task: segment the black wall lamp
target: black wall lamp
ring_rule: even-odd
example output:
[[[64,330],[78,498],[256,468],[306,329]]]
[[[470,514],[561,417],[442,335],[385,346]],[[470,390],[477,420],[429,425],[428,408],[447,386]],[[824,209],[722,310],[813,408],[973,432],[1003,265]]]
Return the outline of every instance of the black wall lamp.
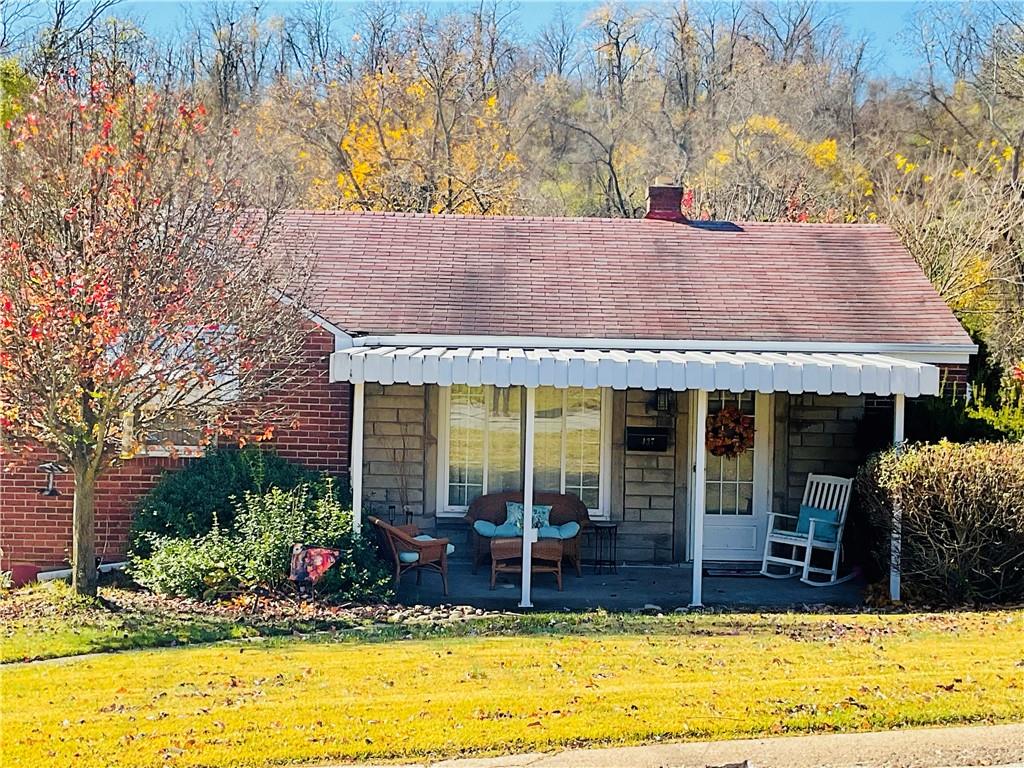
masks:
[[[675,411],[675,391],[664,389],[658,389],[645,405],[648,412],[654,411],[660,415],[672,415]]]

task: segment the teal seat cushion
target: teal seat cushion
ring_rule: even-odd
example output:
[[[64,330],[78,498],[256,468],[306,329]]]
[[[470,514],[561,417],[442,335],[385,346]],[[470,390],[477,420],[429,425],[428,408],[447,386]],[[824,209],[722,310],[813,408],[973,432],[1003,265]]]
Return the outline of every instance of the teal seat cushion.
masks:
[[[419,553],[415,552],[399,552],[398,556],[400,561],[405,564],[409,564],[417,562],[419,559]],[[419,535],[413,538],[419,541],[429,541],[434,540],[434,537],[427,535]],[[454,553],[455,549],[454,545],[450,544],[446,544],[446,554],[450,555]]]
[[[505,522],[506,525],[512,525],[521,531],[523,526],[524,507],[523,503],[515,502],[506,502],[506,510],[507,516]],[[533,515],[532,519],[534,528],[539,529],[550,526],[549,520],[552,507],[549,505],[543,505],[535,504],[533,507]]]
[[[488,521],[478,520],[474,522],[473,527],[477,534],[486,538],[509,537],[518,537],[522,536],[522,529],[508,524],[507,522],[500,525],[496,525]]]
[[[495,535],[495,531],[497,527],[494,523],[484,520],[477,520],[473,522],[473,527],[477,534],[487,538],[493,538]]]
[[[825,510],[807,505],[801,505],[797,522],[796,533],[805,536],[809,533],[811,519],[817,521],[815,525],[815,540],[826,543],[837,543],[839,511],[833,510]]]
[[[558,526],[557,526],[560,532],[561,539],[570,539],[576,536],[580,532],[581,528],[580,524],[574,521],[570,521]]]
[[[580,526],[578,522],[571,521],[558,526],[550,525],[538,529],[538,538],[542,538],[566,540],[574,537],[580,532]]]

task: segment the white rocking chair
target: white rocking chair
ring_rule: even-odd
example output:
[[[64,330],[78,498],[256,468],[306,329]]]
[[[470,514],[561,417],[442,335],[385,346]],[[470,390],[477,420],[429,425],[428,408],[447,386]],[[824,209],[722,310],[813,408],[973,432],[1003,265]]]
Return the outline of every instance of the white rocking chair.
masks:
[[[800,575],[803,583],[812,586],[829,586],[848,580],[852,575],[840,579],[837,574],[841,550],[842,539],[850,498],[853,480],[834,476],[809,474],[798,516],[770,512],[761,574],[773,578],[789,578]],[[831,568],[811,565],[814,552],[823,552],[831,557]],[[827,580],[815,579],[811,576],[828,576]],[[785,569],[781,572],[769,570],[773,567]]]

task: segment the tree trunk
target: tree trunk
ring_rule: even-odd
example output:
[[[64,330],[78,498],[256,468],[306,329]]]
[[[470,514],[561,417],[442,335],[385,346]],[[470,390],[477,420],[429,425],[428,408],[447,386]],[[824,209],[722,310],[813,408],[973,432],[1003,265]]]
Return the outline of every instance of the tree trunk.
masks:
[[[97,590],[97,573],[95,551],[95,473],[89,470],[76,467],[73,513],[73,534],[72,585],[76,593],[95,597]]]

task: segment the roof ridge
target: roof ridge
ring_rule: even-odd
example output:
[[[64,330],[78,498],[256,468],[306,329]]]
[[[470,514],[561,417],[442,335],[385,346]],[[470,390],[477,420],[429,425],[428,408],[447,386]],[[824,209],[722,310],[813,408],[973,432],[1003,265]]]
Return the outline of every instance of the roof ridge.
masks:
[[[676,225],[691,225],[697,228],[716,225],[726,225],[791,228],[875,229],[883,231],[893,231],[889,225],[881,222],[785,222],[750,220],[700,219],[672,222],[642,218],[594,216],[565,216],[441,213],[402,211],[360,211],[333,209],[289,208],[284,211],[285,215],[341,216],[407,219],[531,222],[553,222],[637,224]]]

